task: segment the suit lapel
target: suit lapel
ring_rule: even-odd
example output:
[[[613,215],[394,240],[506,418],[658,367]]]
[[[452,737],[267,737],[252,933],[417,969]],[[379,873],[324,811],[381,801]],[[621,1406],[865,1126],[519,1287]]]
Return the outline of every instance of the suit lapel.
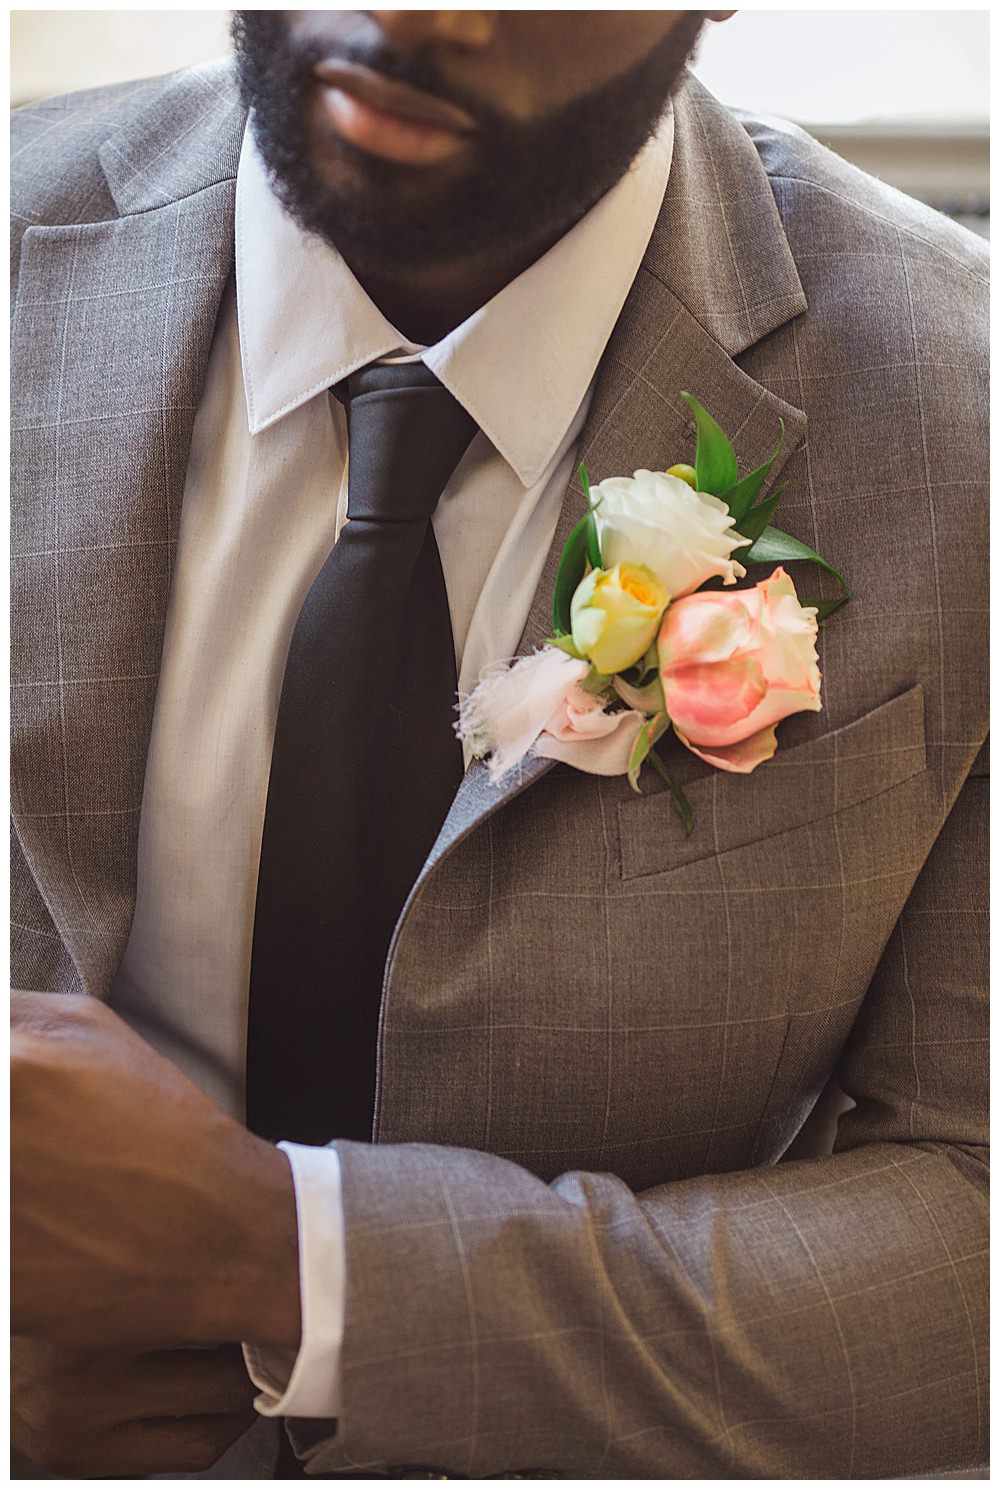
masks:
[[[23,239],[12,348],[12,431],[16,524],[13,540],[12,621],[17,678],[13,701],[12,799],[17,833],[50,914],[87,991],[104,993],[124,950],[133,913],[139,812],[177,530],[193,423],[221,296],[232,265],[233,180],[243,117],[217,70],[205,69],[182,111],[169,84],[159,106],[147,108],[125,155],[113,136],[99,155],[122,218],[29,229]],[[178,117],[185,119],[188,150],[175,151]]]
[[[738,121],[690,75],[675,99],[674,151],[663,207],[640,270],[608,346],[579,448],[592,482],[643,468],[660,469],[694,458],[695,430],[681,391],[690,392],[709,409],[733,441],[743,469],[751,469],[772,455],[783,419],[785,439],[762,495],[773,489],[785,465],[805,439],[806,416],[743,373],[734,358],[806,308],[806,301],[768,180],[753,143]],[[502,783],[494,786],[483,763],[471,764],[414,891],[419,891],[427,875],[479,825],[552,768],[552,762],[532,758]],[[567,488],[556,532],[518,649],[520,656],[541,645],[551,629],[551,597],[562,547],[586,506],[577,474]]]

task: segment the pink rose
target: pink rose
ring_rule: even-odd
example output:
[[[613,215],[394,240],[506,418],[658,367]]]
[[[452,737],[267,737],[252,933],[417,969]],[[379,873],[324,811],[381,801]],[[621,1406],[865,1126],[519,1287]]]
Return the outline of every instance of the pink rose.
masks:
[[[634,710],[607,710],[603,699],[574,683],[547,721],[545,728],[535,744],[535,754],[565,763],[588,773],[608,776],[625,774],[639,732],[644,722],[643,714]]]
[[[588,692],[581,685],[592,669],[590,663],[549,645],[506,666],[496,666],[486,671],[473,692],[462,700],[457,730],[470,757],[490,756],[491,779],[498,782],[530,753],[561,761],[581,770],[603,775],[626,774],[632,750],[645,717],[634,709],[609,711],[602,697]]]
[[[694,593],[673,603],[666,611],[657,640],[664,699],[675,732],[684,745],[713,766],[747,774],[776,752],[775,724],[796,712],[821,710],[819,671],[815,643],[817,632],[816,608],[800,606],[791,578],[780,567],[753,588],[724,594],[714,591]]]

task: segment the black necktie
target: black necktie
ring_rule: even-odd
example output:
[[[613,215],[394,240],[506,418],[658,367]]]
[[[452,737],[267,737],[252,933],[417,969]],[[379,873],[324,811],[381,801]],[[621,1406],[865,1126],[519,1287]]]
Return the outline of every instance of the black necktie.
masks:
[[[475,432],[476,424],[423,364],[372,366],[350,376],[338,391],[347,406],[349,442],[348,520],[307,596],[294,629],[280,697],[264,824],[253,939],[247,1054],[247,1123],[261,1137],[322,1144],[335,1137],[370,1139],[374,1099],[377,1027],[386,952],[398,914],[449,808],[462,775],[461,750],[454,732],[456,692],[454,643],[440,559],[430,520],[441,493]]]

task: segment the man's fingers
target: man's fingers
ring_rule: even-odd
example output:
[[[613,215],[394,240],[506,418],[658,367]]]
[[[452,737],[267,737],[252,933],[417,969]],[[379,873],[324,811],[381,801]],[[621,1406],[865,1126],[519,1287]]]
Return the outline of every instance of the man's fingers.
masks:
[[[193,1472],[209,1469],[234,1442],[253,1425],[256,1415],[251,1411],[239,1413],[142,1420],[120,1425],[80,1452],[84,1461],[76,1466],[77,1475],[136,1477],[169,1472]]]
[[[242,1351],[237,1345],[208,1349],[190,1349],[150,1353],[137,1358],[132,1379],[135,1389],[132,1401],[134,1415],[151,1418],[164,1416],[225,1415],[245,1412],[251,1408],[256,1392],[247,1372]]]
[[[12,1444],[37,1465],[60,1477],[142,1474],[209,1467],[256,1419],[251,1404],[255,1393],[238,1346],[150,1352],[64,1351],[41,1342],[15,1337],[12,1341]]]
[[[123,1422],[97,1431],[78,1421],[69,1429],[65,1418],[58,1415],[41,1426],[13,1412],[11,1422],[11,1445],[39,1467],[58,1478],[101,1477],[138,1477],[174,1471],[196,1471],[210,1468],[233,1443],[254,1425],[256,1415],[252,1408],[233,1413],[154,1418]]]

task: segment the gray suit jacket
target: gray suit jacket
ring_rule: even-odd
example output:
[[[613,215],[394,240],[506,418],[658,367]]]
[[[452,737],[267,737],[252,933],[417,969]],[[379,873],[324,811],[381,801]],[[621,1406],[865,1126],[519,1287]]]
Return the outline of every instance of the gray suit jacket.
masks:
[[[749,466],[769,455],[781,416],[787,436],[771,478],[788,482],[781,523],[844,569],[858,595],[821,633],[824,709],[782,725],[778,756],[747,779],[713,771],[674,746],[670,761],[696,808],[695,833],[686,841],[663,793],[536,763],[499,790],[472,767],[397,927],[383,996],[375,1145],[343,1144],[348,1284],[342,1420],[293,1424],[292,1439],[314,1473],[416,1463],[480,1477],[520,1469],[587,1477],[882,1477],[977,1465],[985,1459],[984,731],[985,254],[979,240],[844,164],[789,125],[734,116],[689,79],[677,99],[674,161],[663,211],[606,354],[581,449],[594,479],[691,458],[693,435],[681,388],[713,410]],[[143,775],[189,440],[221,292],[232,267],[234,178],[243,122],[226,66],[35,105],[15,117],[18,290],[14,308],[14,978],[36,988],[106,993],[129,936]],[[833,1074],[853,1101],[830,1154],[777,1166]],[[575,483],[521,646],[545,636],[555,557],[583,499]],[[799,592],[833,594],[806,571]]]

